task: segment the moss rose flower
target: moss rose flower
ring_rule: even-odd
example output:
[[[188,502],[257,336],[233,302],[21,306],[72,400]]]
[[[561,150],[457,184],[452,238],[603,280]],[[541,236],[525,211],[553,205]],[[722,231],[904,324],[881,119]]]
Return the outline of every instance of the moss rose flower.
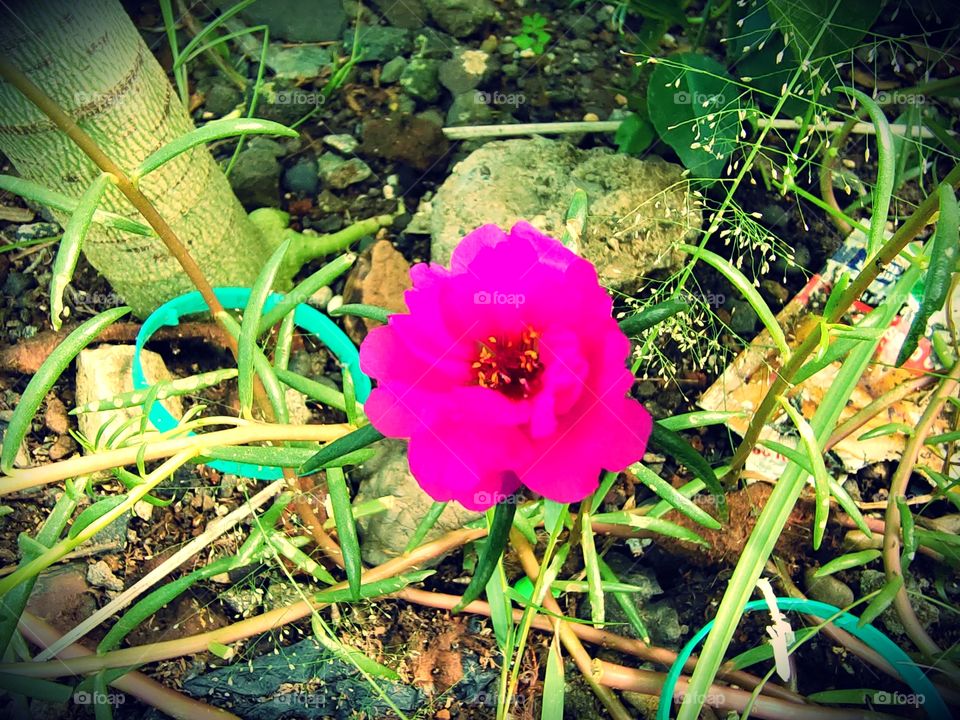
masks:
[[[625,365],[631,346],[611,315],[612,299],[599,284],[594,266],[522,221],[507,234],[493,224],[484,226],[466,236],[452,254],[450,269],[434,264],[416,264],[411,270],[413,288],[404,295],[410,314],[392,314],[387,325],[371,331],[360,348],[361,368],[379,382],[364,406],[373,426],[388,437],[409,438],[409,462],[412,474],[430,496],[439,501],[456,500],[469,509],[483,510],[506,498],[523,485],[556,502],[578,502],[596,489],[601,470],[618,471],[642,457],[651,428],[651,417],[639,403],[627,396],[634,378]]]

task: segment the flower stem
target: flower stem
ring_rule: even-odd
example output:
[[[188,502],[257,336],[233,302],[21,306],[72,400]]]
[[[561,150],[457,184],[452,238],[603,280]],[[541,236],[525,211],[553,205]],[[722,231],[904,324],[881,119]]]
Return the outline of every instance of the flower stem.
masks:
[[[571,630],[569,624],[561,619],[563,612],[548,590],[543,599],[543,606],[557,616],[550,618],[553,628],[559,632],[561,641],[588,684],[614,720],[630,720],[631,715],[612,691],[601,683],[593,674],[593,660],[584,648],[576,634]],[[516,550],[524,570],[532,582],[536,582],[541,572],[541,567],[534,554],[533,549],[523,535],[514,529],[511,533],[511,543]]]

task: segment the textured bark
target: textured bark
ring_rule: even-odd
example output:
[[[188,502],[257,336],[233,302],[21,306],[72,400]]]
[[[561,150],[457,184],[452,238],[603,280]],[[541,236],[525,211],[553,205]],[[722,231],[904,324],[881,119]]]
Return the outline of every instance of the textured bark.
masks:
[[[151,152],[195,127],[158,63],[117,0],[43,0],[0,5],[0,52],[57,102],[125,171],[131,171]],[[223,173],[206,148],[199,147],[181,155],[142,180],[140,187],[175,231],[214,286],[250,285],[270,252],[241,207]],[[21,176],[78,199],[100,171],[30,103],[11,86],[0,81],[0,148]],[[145,238],[94,225],[83,246],[87,259],[141,317],[166,300],[194,288],[158,238]],[[139,215],[116,188],[109,189],[101,207],[135,218]],[[67,216],[59,214],[57,219],[63,224]]]

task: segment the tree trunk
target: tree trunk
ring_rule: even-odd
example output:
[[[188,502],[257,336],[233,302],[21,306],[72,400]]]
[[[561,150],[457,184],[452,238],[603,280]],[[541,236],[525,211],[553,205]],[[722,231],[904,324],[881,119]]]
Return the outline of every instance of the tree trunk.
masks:
[[[0,13],[0,52],[50,96],[127,172],[155,150],[195,127],[154,56],[117,0],[41,0],[4,4]],[[205,147],[196,147],[142,179],[141,188],[171,226],[214,286],[251,284],[270,251],[246,215],[218,165]],[[0,148],[21,176],[78,199],[100,171],[80,151],[13,87],[0,81]],[[170,298],[194,288],[158,238],[145,238],[93,224],[83,247],[86,257],[140,317]],[[116,188],[109,189],[100,207],[138,220],[138,214]],[[54,213],[62,225],[68,216]]]

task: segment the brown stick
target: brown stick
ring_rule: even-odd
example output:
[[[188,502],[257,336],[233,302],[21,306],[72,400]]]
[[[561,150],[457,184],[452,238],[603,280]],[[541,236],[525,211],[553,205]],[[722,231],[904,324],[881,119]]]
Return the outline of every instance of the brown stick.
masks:
[[[558,632],[562,643],[585,679],[606,709],[615,720],[630,720],[631,716],[616,696],[609,689],[597,681],[592,672],[593,660],[584,648],[568,622],[562,620],[563,612],[551,594],[547,592],[543,601],[543,606],[557,616],[550,618],[551,628]],[[524,536],[513,527],[510,532],[510,540],[517,552],[524,570],[532,582],[535,584],[541,569],[532,548]]]
[[[837,720],[889,720],[890,716],[858,709],[835,709],[817,705],[803,705],[761,695],[754,700],[750,716],[775,720],[820,720],[825,717]],[[609,687],[651,695],[659,695],[666,678],[666,673],[638,670],[600,660],[594,660],[594,677],[601,683]],[[719,709],[743,712],[751,701],[751,692],[715,685],[711,685],[708,694],[702,700],[703,704]],[[681,677],[675,688],[675,699],[681,699],[686,695],[687,679]]]
[[[110,668],[140,665],[206,651],[212,642],[228,644],[270,631],[303,618],[327,604],[310,601],[301,601],[218,629],[184,638],[122,649],[99,655],[52,661],[23,663],[5,663],[0,666],[0,672],[7,672],[26,677],[48,678],[91,673]],[[455,530],[436,540],[418,547],[409,554],[395,558],[364,573],[363,581],[368,583],[389,578],[418,567],[430,560],[487,534],[486,528]],[[331,587],[338,589],[347,588],[345,581]]]
[[[179,438],[147,443],[135,445],[73,458],[56,463],[12,471],[8,476],[0,476],[0,497],[18,491],[137,462],[138,455],[143,450],[142,460],[149,461],[164,458],[198,445],[209,447],[217,445],[238,445],[255,442],[295,440],[322,442],[331,442],[353,430],[352,426],[345,424],[305,425],[261,424],[257,423],[196,436]]]
[[[227,711],[190,698],[157,682],[138,671],[133,670],[111,682],[112,686],[137,698],[147,704],[178,720],[239,720],[237,716]],[[25,611],[19,620],[19,628],[27,639],[43,648],[50,646],[61,637],[59,632],[42,619]],[[93,656],[93,652],[81,645],[74,643],[63,649],[57,656],[64,660],[73,658]]]
[[[901,516],[896,500],[904,495],[908,482],[916,463],[920,451],[947,398],[955,393],[960,379],[960,360],[943,379],[931,398],[914,432],[908,439],[891,483],[885,517],[885,528],[883,550],[883,560],[887,581],[897,578],[904,579],[900,556],[900,542]],[[894,599],[894,605],[906,632],[913,642],[935,665],[939,661],[956,679],[960,678],[960,667],[942,657],[944,653],[922,626],[913,608],[904,582]]]

